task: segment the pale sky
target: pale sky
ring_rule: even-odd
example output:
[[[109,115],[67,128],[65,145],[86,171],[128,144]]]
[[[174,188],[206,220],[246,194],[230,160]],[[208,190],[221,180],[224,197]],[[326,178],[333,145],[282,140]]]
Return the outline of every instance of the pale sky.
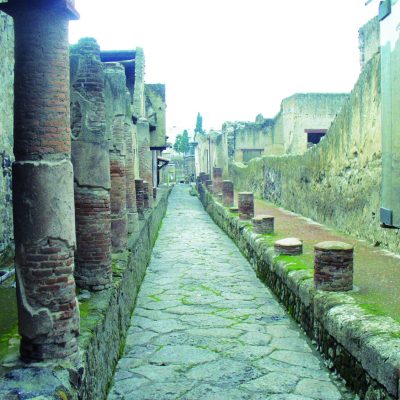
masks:
[[[95,37],[103,50],[144,48],[146,62],[146,83],[166,83],[168,135],[174,136],[186,129],[192,130],[195,126],[197,111],[203,115],[203,128],[220,129],[223,121],[252,120],[261,112],[265,117],[273,117],[278,111],[282,99],[298,92],[350,92],[360,72],[358,46],[358,29],[371,18],[377,14],[378,0],[365,7],[365,0],[112,0],[75,0],[76,6],[81,15],[81,20],[70,23],[70,42],[75,44],[80,37]]]

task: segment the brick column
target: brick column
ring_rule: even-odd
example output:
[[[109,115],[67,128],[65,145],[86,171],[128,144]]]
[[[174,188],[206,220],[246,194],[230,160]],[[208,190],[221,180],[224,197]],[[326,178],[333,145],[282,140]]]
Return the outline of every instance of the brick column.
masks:
[[[135,180],[136,192],[136,202],[138,214],[140,219],[143,219],[144,215],[144,211],[145,207],[144,202],[144,181],[141,179],[137,179]]]
[[[139,163],[139,172],[140,178],[147,182],[152,186],[153,179],[152,172],[152,165],[153,161],[152,152],[150,149],[150,134],[149,123],[145,118],[140,118],[137,122],[137,139],[138,143]],[[152,199],[150,199],[150,207],[152,203]]]
[[[239,192],[238,195],[239,218],[243,220],[248,220],[254,217],[254,198],[253,193],[249,192]]]
[[[144,204],[144,208],[147,209],[151,208],[150,203],[150,197],[153,197],[151,196],[150,195],[150,186],[148,182],[147,181],[143,181],[143,194]]]
[[[21,336],[20,352],[23,360],[77,359],[79,355],[77,340],[79,332],[79,312],[75,296],[74,265],[75,235],[73,181],[73,174],[70,156],[69,48],[68,43],[68,20],[77,17],[71,3],[59,0],[35,2],[11,0],[0,7],[14,17],[15,31],[15,101],[14,142],[15,162],[13,166],[14,227],[19,329]]]
[[[270,234],[274,233],[274,217],[269,215],[258,215],[252,219],[253,227],[254,232],[260,234]]]
[[[213,167],[213,189],[215,194],[223,193],[222,192],[222,168],[217,167]]]
[[[125,250],[127,246],[128,225],[127,206],[126,157],[125,124],[126,100],[126,80],[124,67],[118,63],[105,63],[105,69],[106,109],[106,120],[110,137],[110,161],[111,191],[110,195],[111,203],[111,232],[112,250],[116,252]]]
[[[72,160],[74,167],[76,227],[77,247],[75,269],[75,280],[79,287],[91,290],[100,290],[110,287],[112,282],[111,255],[111,232],[110,199],[109,145],[106,135],[104,84],[104,75],[103,66],[100,60],[100,49],[96,41],[90,38],[80,39],[78,46],[74,46],[71,52],[71,102]]]
[[[274,244],[274,248],[275,252],[281,255],[298,255],[302,254],[303,250],[303,245],[302,241],[297,238],[286,238],[276,241]]]
[[[331,291],[348,291],[353,289],[353,246],[346,243],[335,241],[327,241],[316,244],[315,247],[315,255],[314,268],[315,272],[314,276],[315,288],[320,290]]]
[[[125,130],[126,152],[126,202],[128,221],[128,230],[130,234],[138,228],[138,215],[136,203],[135,171],[134,137],[135,133],[132,120],[131,97],[129,90],[126,94],[126,107],[125,124],[124,126]]]
[[[222,183],[223,202],[224,206],[230,207],[233,206],[234,202],[234,189],[233,182],[228,180],[224,180]]]

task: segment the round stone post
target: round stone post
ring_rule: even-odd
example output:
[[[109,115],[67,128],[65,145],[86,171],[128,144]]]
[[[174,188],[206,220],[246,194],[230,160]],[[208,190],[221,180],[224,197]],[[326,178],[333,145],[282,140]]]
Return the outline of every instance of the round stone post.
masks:
[[[110,139],[110,165],[111,187],[110,200],[111,198],[111,228],[112,250],[116,252],[125,250],[127,245],[128,225],[127,207],[126,154],[125,129],[126,95],[126,79],[124,67],[118,63],[105,63],[105,93],[107,101],[106,116],[106,120],[108,132]]]
[[[217,194],[222,193],[222,168],[217,167],[213,167],[213,185],[214,193]]]
[[[302,254],[303,250],[303,245],[302,241],[297,238],[286,238],[276,241],[274,244],[274,249],[277,254],[282,255],[298,255]]]
[[[239,192],[238,194],[238,198],[239,218],[242,220],[248,220],[254,217],[254,197],[253,193],[249,192]]]
[[[253,230],[255,233],[262,234],[270,234],[274,232],[274,217],[269,215],[261,215],[254,217],[252,220],[253,226]]]
[[[136,203],[135,171],[135,163],[134,144],[135,128],[132,121],[132,117],[131,96],[129,90],[126,93],[126,108],[124,130],[125,130],[126,152],[126,203],[128,223],[128,232],[131,233],[137,229],[138,225],[138,215]]]
[[[74,269],[75,227],[73,169],[70,160],[70,114],[68,20],[77,17],[71,1],[52,0],[37,2],[10,0],[0,5],[0,9],[14,17],[15,35],[15,95],[14,144],[15,162],[13,166],[14,229],[19,331],[21,337],[20,352],[23,360],[34,361],[65,359],[77,360],[79,356],[77,337],[79,333],[79,313],[75,293]]]
[[[147,181],[143,181],[143,195],[144,205],[144,209],[149,209],[150,207],[150,203],[149,188],[149,184]]]
[[[228,180],[224,180],[222,183],[223,202],[224,206],[229,207],[233,206],[234,202],[234,189],[233,182]]]
[[[316,289],[328,291],[348,291],[353,289],[353,246],[346,243],[335,241],[328,241],[319,243],[314,247],[315,251],[314,270],[314,281]]]
[[[144,215],[144,181],[141,179],[137,179],[135,180],[136,192],[136,201],[138,214],[140,219],[143,219]]]
[[[75,268],[75,278],[77,285],[81,288],[92,290],[100,290],[110,287],[112,282],[111,253],[110,175],[109,166],[110,162],[108,144],[106,132],[104,86],[104,75],[103,66],[100,60],[100,49],[95,39],[88,38],[80,40],[77,46],[72,49],[71,60],[71,102],[72,160],[74,168],[74,191],[75,201],[77,246]]]

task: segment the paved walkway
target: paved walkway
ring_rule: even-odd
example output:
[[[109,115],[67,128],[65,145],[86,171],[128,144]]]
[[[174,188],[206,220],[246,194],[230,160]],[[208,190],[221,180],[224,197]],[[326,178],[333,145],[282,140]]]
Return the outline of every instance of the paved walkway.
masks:
[[[108,399],[157,400],[177,399],[194,400],[229,400],[244,399],[295,400],[317,399],[330,400],[354,398],[329,374],[320,357],[312,348],[309,342],[266,287],[257,279],[251,267],[234,244],[212,221],[203,209],[197,198],[190,196],[188,186],[179,185],[175,188],[170,198],[168,210],[159,235],[147,273],[139,294],[124,353],[117,367]]]

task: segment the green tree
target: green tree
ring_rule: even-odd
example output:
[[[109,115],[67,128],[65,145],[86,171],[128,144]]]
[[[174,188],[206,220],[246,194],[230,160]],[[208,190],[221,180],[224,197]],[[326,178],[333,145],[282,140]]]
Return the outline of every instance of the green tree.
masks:
[[[198,112],[197,116],[196,121],[195,133],[203,134],[204,132],[202,126],[202,121],[203,119],[200,113]]]
[[[189,150],[189,135],[187,130],[184,130],[182,134],[178,134],[176,137],[175,142],[173,147],[176,152],[180,154],[184,154],[188,152]]]

